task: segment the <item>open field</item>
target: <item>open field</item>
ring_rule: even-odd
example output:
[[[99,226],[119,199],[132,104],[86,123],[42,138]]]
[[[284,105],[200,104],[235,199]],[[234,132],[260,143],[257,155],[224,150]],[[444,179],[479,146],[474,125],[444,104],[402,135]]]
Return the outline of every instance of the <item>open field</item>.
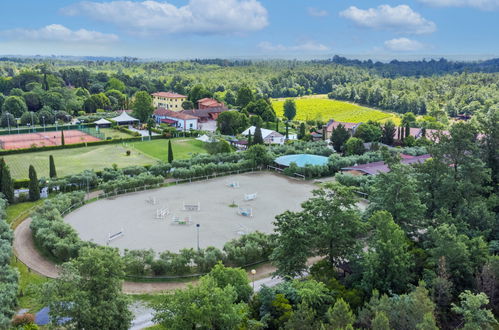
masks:
[[[116,129],[110,128],[99,128],[99,132],[104,134],[106,138],[106,139],[110,137],[110,138],[115,139],[125,139],[133,137],[133,136],[124,132],[122,132]]]
[[[82,172],[87,169],[102,170],[103,168],[110,167],[114,163],[121,167],[136,165],[154,164],[157,160],[133,149],[130,156],[126,156],[126,152],[127,148],[120,144],[105,145],[77,148],[46,151],[18,154],[3,156],[11,171],[13,178],[18,179],[28,178],[28,171],[29,165],[33,165],[37,172],[39,178],[49,176],[49,155],[53,155],[58,176],[61,177]]]
[[[172,147],[174,155],[174,159],[185,159],[190,158],[193,154],[197,153],[201,154],[206,153],[206,151],[203,146],[203,142],[190,138],[179,138],[175,139],[171,139],[172,143]],[[136,142],[131,144],[134,148],[145,154],[155,158],[162,161],[167,161],[168,147],[168,140],[164,139],[158,139],[160,140],[155,140],[143,142]]]
[[[296,120],[304,121],[309,120],[318,120],[327,121],[331,119],[344,122],[367,122],[368,120],[379,121],[384,121],[391,118],[398,125],[401,119],[395,114],[389,113],[374,109],[364,107],[351,103],[328,99],[326,95],[315,95],[299,98],[295,98],[297,110]],[[276,99],[271,102],[278,117],[283,117],[283,107],[285,99]]]
[[[311,192],[315,187],[312,183],[299,181],[269,173],[250,173],[234,176],[217,178],[212,180],[179,185],[126,195],[91,203],[82,207],[66,216],[65,221],[69,223],[76,229],[83,240],[92,241],[99,244],[106,245],[109,233],[116,233],[123,230],[125,235],[110,242],[109,245],[121,249],[153,249],[157,252],[168,250],[175,252],[183,248],[195,248],[197,244],[196,235],[196,224],[200,224],[200,247],[214,246],[220,248],[228,241],[244,233],[259,231],[269,233],[273,231],[273,221],[275,216],[287,210],[296,211],[300,209],[300,204],[311,196]],[[245,217],[238,214],[239,207],[229,207],[233,203],[245,208],[252,208],[254,217]],[[187,216],[191,216],[192,224],[188,225],[172,224],[173,215],[183,219]],[[191,204],[200,202],[200,211],[182,211],[184,202]],[[156,219],[157,208],[169,207],[170,213],[163,219]],[[244,201],[244,194],[259,193],[254,201]],[[240,188],[228,188],[226,182],[240,182]],[[157,198],[157,206],[146,201],[151,197]]]

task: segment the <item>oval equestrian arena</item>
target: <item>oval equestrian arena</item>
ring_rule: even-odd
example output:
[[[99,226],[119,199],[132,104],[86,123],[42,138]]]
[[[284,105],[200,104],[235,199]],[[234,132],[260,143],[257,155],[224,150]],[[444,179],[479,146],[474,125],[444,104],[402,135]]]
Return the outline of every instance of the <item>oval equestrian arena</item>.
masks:
[[[311,183],[292,179],[266,172],[259,172],[231,176],[149,190],[100,200],[86,205],[67,215],[64,219],[77,230],[81,239],[103,245],[117,247],[122,251],[126,249],[152,249],[158,253],[167,250],[175,252],[183,248],[197,248],[197,232],[199,229],[199,243],[201,248],[212,246],[220,248],[228,241],[244,234],[256,231],[272,233],[274,217],[286,210],[297,211],[301,209],[300,204],[310,197],[315,186]]]

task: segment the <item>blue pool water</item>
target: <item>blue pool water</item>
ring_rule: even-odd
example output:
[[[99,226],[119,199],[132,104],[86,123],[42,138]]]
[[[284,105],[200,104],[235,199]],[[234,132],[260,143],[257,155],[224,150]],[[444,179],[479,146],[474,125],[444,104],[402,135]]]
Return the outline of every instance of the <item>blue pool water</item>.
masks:
[[[294,154],[292,155],[287,155],[276,158],[275,161],[278,164],[282,166],[289,166],[292,162],[296,163],[298,167],[304,167],[307,165],[326,165],[328,161],[328,157],[321,156],[308,154]]]

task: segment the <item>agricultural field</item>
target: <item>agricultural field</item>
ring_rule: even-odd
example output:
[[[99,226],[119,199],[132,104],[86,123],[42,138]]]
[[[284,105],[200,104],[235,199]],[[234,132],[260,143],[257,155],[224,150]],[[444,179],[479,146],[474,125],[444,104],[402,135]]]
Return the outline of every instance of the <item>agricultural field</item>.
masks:
[[[337,121],[358,123],[359,122],[367,122],[368,120],[379,121],[385,121],[389,119],[393,120],[396,124],[400,124],[400,117],[395,114],[360,106],[355,104],[341,101],[328,99],[326,95],[316,95],[308,97],[295,98],[297,109],[297,114],[295,119],[300,121],[315,120],[327,121],[333,119]],[[278,117],[283,117],[283,107],[285,99],[276,99],[271,102]]]
[[[207,152],[203,145],[203,142],[190,138],[180,138],[176,139],[171,139],[174,159],[186,159],[197,153],[202,154]],[[168,140],[164,139],[155,140],[144,142],[137,142],[129,144],[135,149],[149,156],[162,161],[167,161],[168,147]]]
[[[16,154],[4,156],[6,162],[14,179],[24,179],[28,177],[28,171],[29,165],[33,165],[37,172],[39,178],[49,176],[49,155],[53,155],[58,176],[61,177],[82,172],[87,169],[102,170],[103,168],[110,167],[114,163],[121,167],[136,165],[141,165],[154,164],[157,160],[141,152],[131,149],[130,157],[126,155],[126,151],[130,149],[120,144],[105,145],[88,147],[56,150]]]

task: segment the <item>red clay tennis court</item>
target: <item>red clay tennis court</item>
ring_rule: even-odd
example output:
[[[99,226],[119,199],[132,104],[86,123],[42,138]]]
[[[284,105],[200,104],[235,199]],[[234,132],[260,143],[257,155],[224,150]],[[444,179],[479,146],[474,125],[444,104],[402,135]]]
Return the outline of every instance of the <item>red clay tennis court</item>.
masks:
[[[0,135],[0,148],[5,150],[29,148],[35,145],[38,147],[47,146],[52,146],[61,145],[61,131],[49,131],[45,132],[41,132],[20,134]],[[64,130],[64,136],[65,144],[74,144],[79,143],[100,141],[100,139],[79,130]]]

